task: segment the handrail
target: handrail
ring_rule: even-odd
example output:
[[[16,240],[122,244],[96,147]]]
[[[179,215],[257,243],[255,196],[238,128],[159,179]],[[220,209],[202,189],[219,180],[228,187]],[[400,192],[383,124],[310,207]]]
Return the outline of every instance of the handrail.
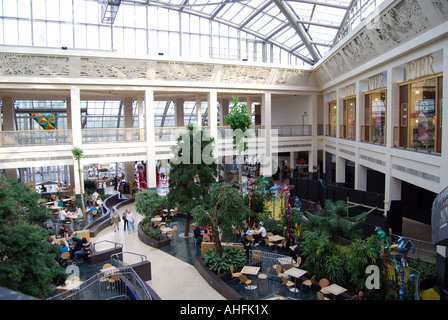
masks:
[[[116,253],[112,255],[111,256],[111,261],[115,261],[119,264],[124,265],[124,261],[123,257],[125,253],[132,254],[140,257],[142,262],[146,260],[148,260],[147,259],[146,255],[141,254],[133,252],[127,251],[124,252]],[[119,258],[119,255],[123,256],[122,257],[122,259]],[[114,258],[116,255],[116,259]]]
[[[97,252],[95,248],[96,245],[101,243],[108,242],[106,243],[111,243],[115,245],[114,248],[121,247],[122,249],[123,245],[121,243],[117,243],[109,240],[103,240],[93,243],[93,244],[92,252]]]
[[[117,285],[114,289],[107,279],[112,275],[109,273],[99,272],[84,282],[77,288],[66,291],[49,298],[48,300],[115,300],[121,298],[126,299],[128,296],[128,288],[140,300],[153,300],[153,298],[145,283],[131,267],[121,267],[114,271],[113,275],[118,277],[120,282],[124,285]]]

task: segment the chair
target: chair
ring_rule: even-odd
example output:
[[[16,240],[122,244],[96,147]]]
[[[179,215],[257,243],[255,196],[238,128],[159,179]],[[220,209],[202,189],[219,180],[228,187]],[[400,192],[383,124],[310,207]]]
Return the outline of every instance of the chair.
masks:
[[[317,293],[318,300],[330,300],[330,299],[326,297],[319,291]]]
[[[173,238],[175,235],[177,231],[178,230],[174,229],[171,231],[170,232],[167,236],[170,238]]]
[[[254,261],[257,266],[261,266],[262,260],[262,254],[260,250],[253,250],[252,253],[252,257],[251,259],[253,263]]]
[[[161,223],[160,221],[154,221],[154,227],[158,227],[162,224]]]
[[[68,251],[61,254],[60,266],[61,265],[66,265],[68,262],[70,257],[70,253]]]
[[[246,238],[250,243],[252,245],[255,239],[254,238],[251,234],[248,234],[247,233]]]
[[[299,255],[296,259],[296,262],[293,262],[293,267],[299,268],[302,261],[301,257]]]
[[[102,268],[103,269],[105,269],[114,266],[110,263],[107,263],[103,265]]]
[[[245,287],[246,289],[250,289],[250,285],[252,282],[252,280],[248,279],[244,274],[240,274],[239,277],[240,281],[246,285]]]
[[[306,280],[302,282],[302,288],[305,284],[305,286],[309,287],[310,291],[311,289],[313,284],[316,279],[316,274],[315,276],[314,274],[310,280]]]
[[[268,275],[270,270],[270,267],[268,267],[266,273],[260,273],[256,276],[260,279],[268,279]]]
[[[233,266],[231,264],[230,267],[230,272],[232,276],[232,277],[239,278],[239,276],[242,274],[239,272],[234,272]]]
[[[329,280],[325,278],[322,278],[319,282],[319,286],[322,288],[318,291],[321,292],[323,294],[330,294],[330,292],[325,289],[329,284]]]
[[[111,275],[108,279],[109,282],[111,285],[113,289],[115,285],[120,279],[120,274],[115,274]]]
[[[289,276],[286,274],[281,272],[282,266],[280,265],[275,265],[275,269],[278,276],[280,277],[284,276],[283,277],[287,278]]]
[[[285,284],[291,292],[292,288],[292,286],[296,285],[294,284],[295,283],[291,281],[287,279],[286,278],[286,277],[282,275],[281,278],[281,279],[284,285]]]
[[[94,217],[97,215],[98,211],[99,210],[94,210],[91,212]]]
[[[279,244],[278,242],[277,246],[278,248],[282,248],[286,247],[287,239],[282,240]]]

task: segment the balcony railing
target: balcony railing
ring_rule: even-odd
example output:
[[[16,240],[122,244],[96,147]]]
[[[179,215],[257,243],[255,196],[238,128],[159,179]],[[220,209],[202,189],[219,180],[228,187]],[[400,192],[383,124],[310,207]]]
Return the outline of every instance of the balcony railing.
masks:
[[[82,129],[82,139],[84,144],[100,143],[123,142],[131,142],[146,141],[146,134],[145,128],[103,128],[99,129]]]
[[[261,125],[251,125],[247,131],[248,138],[252,138],[265,137],[265,131],[264,133],[265,126]],[[233,139],[233,134],[232,129],[228,126],[218,126],[218,135],[220,139]]]
[[[38,130],[16,131],[0,131],[0,146],[22,146],[45,145],[70,144],[72,143],[72,131],[67,129],[68,130]]]
[[[271,129],[276,129],[279,137],[286,137],[307,136],[311,136],[312,134],[312,126],[310,125],[272,125]]]

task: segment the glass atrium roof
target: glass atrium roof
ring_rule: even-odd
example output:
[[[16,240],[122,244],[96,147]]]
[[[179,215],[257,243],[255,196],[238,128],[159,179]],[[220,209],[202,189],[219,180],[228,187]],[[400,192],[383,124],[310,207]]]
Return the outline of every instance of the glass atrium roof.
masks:
[[[283,49],[302,60],[307,64],[312,65],[319,61],[324,54],[376,8],[384,0],[231,0],[134,0],[99,0],[103,5],[103,17],[111,15],[109,22],[113,23],[114,17],[119,11],[120,3],[130,3],[160,7],[202,17],[233,27],[237,30],[243,31],[266,43],[274,45]]]

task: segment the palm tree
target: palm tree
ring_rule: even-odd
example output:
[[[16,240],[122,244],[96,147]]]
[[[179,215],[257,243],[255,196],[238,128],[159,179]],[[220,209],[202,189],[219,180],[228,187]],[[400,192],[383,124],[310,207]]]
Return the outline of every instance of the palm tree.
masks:
[[[74,158],[78,163],[78,170],[80,187],[81,199],[81,203],[83,215],[83,222],[84,220],[85,222],[86,218],[85,212],[86,212],[84,201],[84,193],[82,179],[82,171],[80,161],[84,156],[83,150],[81,148],[73,147],[72,150],[72,154]]]

